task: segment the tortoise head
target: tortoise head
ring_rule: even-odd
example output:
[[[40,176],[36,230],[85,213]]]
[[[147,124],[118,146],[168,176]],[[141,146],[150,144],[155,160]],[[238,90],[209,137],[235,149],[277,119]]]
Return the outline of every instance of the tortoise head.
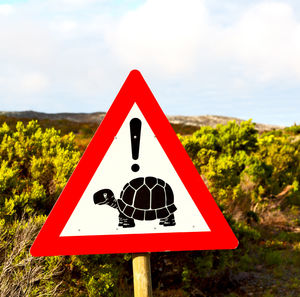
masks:
[[[114,200],[114,193],[109,189],[103,189],[99,191],[98,191],[93,195],[94,203],[98,205],[101,205],[106,204],[112,200]]]

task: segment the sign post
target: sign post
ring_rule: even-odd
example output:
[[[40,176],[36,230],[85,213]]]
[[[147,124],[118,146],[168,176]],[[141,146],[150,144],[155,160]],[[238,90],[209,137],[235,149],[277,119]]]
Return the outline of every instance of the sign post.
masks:
[[[133,254],[132,257],[133,270],[134,288],[134,297],[152,297],[152,287],[151,274],[150,257],[150,253],[139,253],[137,254]]]

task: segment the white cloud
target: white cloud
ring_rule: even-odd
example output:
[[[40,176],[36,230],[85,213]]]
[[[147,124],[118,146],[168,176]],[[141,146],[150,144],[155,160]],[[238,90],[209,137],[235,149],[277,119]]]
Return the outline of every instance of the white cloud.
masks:
[[[167,75],[198,72],[203,75],[208,75],[212,72],[227,71],[234,67],[241,75],[248,79],[260,81],[270,81],[274,79],[292,79],[300,80],[300,23],[296,18],[290,5],[282,2],[261,2],[252,6],[242,13],[238,19],[229,26],[223,26],[215,21],[214,16],[210,14],[204,1],[190,0],[186,1],[174,0],[161,1],[157,0],[147,0],[144,5],[126,14],[121,18],[113,29],[109,28],[107,35],[112,49],[126,66],[134,65]]]
[[[64,20],[62,21],[57,21],[53,22],[52,27],[57,31],[61,33],[69,33],[78,28],[78,24],[74,21],[70,20]]]
[[[68,86],[68,80],[72,79],[72,87],[81,86],[89,86],[88,90],[100,91],[90,74],[82,77],[82,73],[99,73],[100,67],[102,73],[112,68],[125,69],[138,68],[165,78],[177,76],[182,77],[196,76],[213,85],[222,83],[233,87],[247,85],[247,80],[263,83],[281,79],[299,82],[300,78],[300,23],[294,14],[292,7],[288,4],[280,1],[270,2],[261,1],[246,8],[227,27],[219,23],[210,10],[204,0],[164,0],[148,0],[136,8],[126,12],[121,17],[95,11],[90,7],[106,1],[63,0],[61,5],[90,5],[89,13],[85,16],[58,10],[56,1],[46,1],[47,6],[39,1],[31,0],[28,5],[24,3],[22,9],[16,9],[14,16],[10,21],[5,19],[0,20],[0,41],[2,46],[0,50],[0,59],[4,70],[6,62],[11,72],[15,69],[22,73],[29,73],[33,69],[46,73],[48,77],[60,77]],[[56,13],[47,13],[51,4]],[[12,7],[9,5],[0,5],[0,7]],[[7,12],[12,8],[6,8]]]
[[[98,1],[99,2],[103,2],[104,0],[103,1],[95,0],[61,0],[61,1],[63,4],[68,5],[81,6],[90,4],[94,3]]]
[[[42,7],[48,11],[49,13],[60,14],[58,15],[69,13],[76,14],[76,12],[82,13],[86,12],[94,14],[95,13],[94,9],[100,7],[104,4],[110,0],[42,0],[44,1],[36,0],[31,0],[32,4],[32,6]]]
[[[300,81],[300,24],[296,19],[291,8],[288,4],[275,2],[266,2],[254,6],[242,15],[239,21],[229,28],[224,30],[223,38],[220,41],[221,45],[220,54],[228,57],[236,63],[242,63],[245,75],[257,76],[260,81],[269,81],[273,79],[284,78],[293,78]]]
[[[14,10],[12,5],[6,4],[0,4],[0,16],[2,15],[6,16],[5,15],[9,16],[8,15],[12,14]]]
[[[194,66],[194,62],[198,55],[197,50],[201,47],[207,47],[203,41],[207,39],[210,31],[208,24],[208,14],[202,0],[190,0],[186,1],[174,0],[167,0],[163,1],[155,0],[148,0],[145,4],[139,7],[135,10],[129,12],[122,17],[112,32],[108,33],[112,48],[120,58],[127,65],[134,65],[151,68],[152,70],[163,71],[167,74],[170,74],[187,70]]]
[[[48,80],[44,74],[40,73],[30,73],[25,75],[22,78],[20,84],[21,89],[19,91],[23,92],[24,91],[28,93],[33,93],[40,92],[46,89],[49,83]]]
[[[173,113],[180,113],[183,105],[187,114],[196,112],[200,99],[219,98],[224,101],[228,98],[249,98],[255,90],[267,89],[271,85],[298,88],[300,80],[300,20],[296,10],[290,1],[250,1],[246,6],[237,0],[224,0],[224,5],[215,0],[148,0],[139,2],[131,0],[126,0],[119,5],[106,0],[30,0],[15,3],[11,5],[0,5],[0,23],[0,102],[2,106],[21,101],[24,92],[32,102],[38,102],[42,109],[55,111],[53,106],[59,106],[60,110],[80,110],[107,109],[116,92],[131,69],[138,68],[163,96],[166,106],[179,106]],[[9,101],[1,98],[15,98]]]

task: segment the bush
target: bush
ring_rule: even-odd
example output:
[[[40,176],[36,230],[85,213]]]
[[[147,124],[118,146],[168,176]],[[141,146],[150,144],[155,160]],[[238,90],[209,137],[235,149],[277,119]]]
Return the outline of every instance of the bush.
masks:
[[[31,121],[25,127],[21,121],[17,123],[15,132],[4,123],[0,129],[0,206],[2,210],[0,216],[6,220],[12,220],[20,218],[23,213],[28,217],[34,213],[41,214],[48,214],[57,198],[75,167],[79,159],[80,154],[75,147],[74,142],[74,136],[72,133],[61,137],[58,131],[53,128],[43,131],[36,121]]]
[[[226,125],[219,125],[215,128],[207,127],[202,127],[190,136],[180,137],[185,148],[198,170],[206,179],[210,191],[219,204],[223,206],[229,212],[236,210],[242,210],[245,217],[251,212],[257,214],[256,209],[263,208],[272,199],[281,192],[288,186],[292,186],[293,191],[288,201],[292,204],[298,205],[300,191],[297,183],[300,179],[300,142],[296,137],[281,131],[274,131],[259,135],[251,121],[242,122],[239,126],[234,120]],[[290,130],[295,134],[297,130],[296,126]],[[255,221],[260,220],[257,215]]]
[[[39,216],[26,221],[23,219],[10,225],[10,229],[8,233],[3,224],[0,228],[0,253],[1,257],[0,266],[0,296],[54,296],[59,294],[59,289],[61,282],[58,277],[62,272],[62,257],[33,258],[28,252],[28,250],[45,220],[44,216]]]
[[[204,251],[173,253],[152,253],[152,273],[154,286],[168,288],[165,296],[171,296],[174,291],[183,296],[193,296],[202,292],[208,296],[216,295],[216,283],[230,282],[230,272],[253,269],[260,261],[268,267],[282,264],[282,252],[273,249],[284,249],[286,242],[294,247],[294,253],[298,253],[299,234],[283,232],[276,235],[271,241],[266,238],[267,232],[260,225],[260,216],[268,205],[283,197],[285,202],[284,206],[289,207],[297,225],[299,215],[300,145],[297,126],[290,129],[277,130],[259,135],[250,120],[239,124],[233,122],[213,128],[209,127],[202,127],[191,135],[179,137],[199,172],[205,179],[211,192],[219,205],[240,243],[236,251]],[[39,296],[43,295],[58,296],[132,296],[132,269],[129,255],[104,255],[32,258],[28,252],[32,242],[79,160],[80,153],[75,145],[73,133],[62,136],[55,128],[41,128],[37,121],[32,121],[25,125],[19,121],[14,127],[3,124],[0,131],[0,292],[6,296]],[[81,134],[77,140],[83,149],[87,140]],[[239,218],[238,222],[230,218]],[[294,255],[294,262],[299,259]],[[90,129],[84,125],[82,129]]]
[[[14,130],[4,123],[0,129],[0,265],[0,296],[58,296],[63,292],[64,296],[102,296],[115,296],[120,274],[126,275],[125,271],[119,268],[119,263],[124,263],[124,269],[128,269],[123,256],[93,256],[32,258],[29,253],[29,249],[42,225],[79,160],[80,154],[75,145],[73,133],[62,136],[55,128],[42,129],[36,121],[31,121],[26,126],[21,122],[17,123]],[[59,279],[57,275],[63,271],[65,276]]]

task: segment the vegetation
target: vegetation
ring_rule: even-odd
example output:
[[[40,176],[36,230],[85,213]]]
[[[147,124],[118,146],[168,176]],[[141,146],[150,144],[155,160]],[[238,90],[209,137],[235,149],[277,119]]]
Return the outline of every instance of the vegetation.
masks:
[[[88,137],[92,136],[96,130],[99,124],[95,123],[83,123],[75,122],[63,119],[59,120],[41,119],[39,121],[39,126],[44,129],[50,128],[54,128],[57,130],[61,131],[61,134],[64,135],[69,133],[72,132],[79,136]],[[25,118],[16,118],[8,116],[2,115],[0,115],[0,123],[4,123],[4,122],[12,129],[16,128],[16,124],[20,121],[25,125],[29,123],[33,119]]]
[[[213,128],[209,127],[202,127],[196,131],[175,127],[176,131],[186,134],[178,136],[229,222],[240,242],[238,249],[231,251],[208,251],[161,253],[153,253],[151,257],[153,284],[155,296],[244,296],[250,292],[254,296],[300,296],[300,191],[299,187],[300,175],[300,126],[296,125],[282,130],[277,130],[259,135],[251,121],[246,121],[239,125],[233,122]],[[12,121],[8,124],[3,122],[0,132],[0,296],[132,296],[131,255],[102,255],[35,258],[31,257],[28,251],[33,241],[76,165],[95,128],[88,126],[84,129],[70,123],[29,121],[24,123]],[[58,130],[50,126],[58,125]]]

